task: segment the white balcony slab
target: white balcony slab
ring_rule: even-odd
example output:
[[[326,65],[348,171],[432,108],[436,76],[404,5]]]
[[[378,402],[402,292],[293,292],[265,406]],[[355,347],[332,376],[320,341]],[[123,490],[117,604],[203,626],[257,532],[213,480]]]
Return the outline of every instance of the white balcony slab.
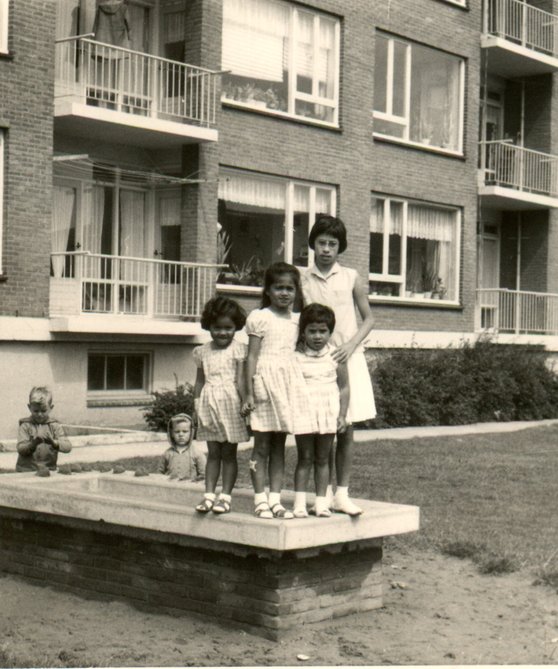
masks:
[[[111,334],[142,335],[167,335],[172,336],[199,335],[203,333],[200,323],[181,320],[165,320],[146,317],[122,316],[106,314],[87,314],[89,315],[51,317],[49,321],[50,332],[55,333]]]
[[[214,128],[204,127],[194,123],[180,122],[108,109],[66,99],[56,99],[55,104],[55,118],[54,125],[55,131],[71,136],[85,136],[96,141],[120,144],[129,144],[146,148],[166,148],[189,143],[214,142],[218,140],[218,131]]]
[[[0,506],[41,513],[183,535],[213,541],[279,551],[299,550],[378,538],[419,530],[419,509],[415,506],[363,500],[356,501],[365,510],[361,516],[353,518],[343,514],[334,514],[328,519],[313,517],[287,520],[258,518],[253,515],[253,493],[249,490],[235,490],[233,494],[233,512],[220,516],[203,516],[193,509],[203,494],[203,483],[174,482],[162,475],[152,474],[147,477],[137,478],[130,472],[119,474],[91,472],[67,475],[54,472],[48,479],[25,473],[2,475],[0,489]],[[285,503],[293,494],[285,493]]]
[[[483,206],[505,210],[526,210],[556,208],[558,207],[558,198],[551,197],[546,195],[501,186],[489,185],[479,185],[479,194],[482,198]]]
[[[558,71],[558,58],[540,51],[527,47],[504,38],[489,34],[482,34],[481,39],[481,46],[488,52],[488,71],[509,78],[515,78],[527,76],[535,76],[540,74],[551,73]]]

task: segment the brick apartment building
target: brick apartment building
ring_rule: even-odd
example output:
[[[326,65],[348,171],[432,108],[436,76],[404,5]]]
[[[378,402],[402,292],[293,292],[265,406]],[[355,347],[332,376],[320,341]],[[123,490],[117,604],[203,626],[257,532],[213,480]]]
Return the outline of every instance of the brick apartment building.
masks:
[[[377,322],[370,348],[450,345],[488,330],[501,341],[540,341],[555,349],[558,330],[558,243],[555,218],[558,205],[558,100],[553,83],[558,66],[558,13],[552,0],[315,0],[303,3],[275,0],[0,0],[0,362],[3,380],[0,435],[13,436],[31,384],[51,384],[61,421],[77,424],[128,425],[142,421],[139,411],[151,391],[193,378],[192,346],[205,339],[198,322],[202,305],[216,291],[236,297],[249,309],[258,305],[263,267],[280,258],[304,268],[310,260],[306,240],[316,212],[336,213],[348,223],[350,244],[343,260],[369,279],[370,302]]]

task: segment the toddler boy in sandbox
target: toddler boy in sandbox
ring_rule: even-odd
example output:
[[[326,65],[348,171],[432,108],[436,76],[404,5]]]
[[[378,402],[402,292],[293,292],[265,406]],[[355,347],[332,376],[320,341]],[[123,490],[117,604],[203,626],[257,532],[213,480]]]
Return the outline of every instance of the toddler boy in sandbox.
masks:
[[[206,455],[193,441],[194,432],[193,419],[187,414],[181,413],[174,416],[168,421],[167,434],[170,446],[164,453],[159,464],[158,473],[166,474],[172,479],[194,481],[203,480],[205,477]]]
[[[30,416],[19,420],[19,425],[17,445],[18,457],[16,464],[16,472],[23,472],[38,471],[42,466],[54,471],[57,466],[58,452],[67,453],[71,451],[71,443],[66,437],[63,429],[59,422],[50,415],[53,408],[51,391],[47,387],[37,386],[30,390],[28,407],[30,412]]]

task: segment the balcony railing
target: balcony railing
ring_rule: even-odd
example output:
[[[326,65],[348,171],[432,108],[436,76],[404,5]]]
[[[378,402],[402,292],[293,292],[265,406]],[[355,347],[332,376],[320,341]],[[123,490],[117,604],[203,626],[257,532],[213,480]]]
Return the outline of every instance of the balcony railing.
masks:
[[[477,289],[477,329],[491,331],[496,333],[529,334],[551,335],[558,334],[558,294],[543,293],[523,291],[515,291],[501,288]]]
[[[56,97],[78,99],[86,104],[123,112],[209,127],[215,124],[215,120],[218,72],[102,43],[83,37],[72,37],[56,41]]]
[[[181,318],[198,319],[207,300],[214,294],[217,272],[223,266],[210,264],[176,262],[88,253],[84,252],[51,253],[50,306],[50,315],[106,314],[143,316],[154,318]]]
[[[558,156],[532,150],[504,141],[481,142],[481,167],[484,171],[484,181],[486,186],[498,186],[534,194],[557,198],[558,194]]]
[[[485,6],[485,32],[503,38],[526,48],[541,52],[558,58],[558,16],[535,7],[522,0],[487,0]]]

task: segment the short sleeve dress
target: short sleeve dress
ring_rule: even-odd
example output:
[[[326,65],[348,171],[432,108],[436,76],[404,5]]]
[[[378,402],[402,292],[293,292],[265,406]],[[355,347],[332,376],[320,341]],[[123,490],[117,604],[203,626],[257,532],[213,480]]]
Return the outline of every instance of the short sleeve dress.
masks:
[[[300,368],[295,358],[295,348],[298,337],[298,323],[299,315],[291,313],[285,316],[278,316],[268,308],[251,311],[246,323],[246,334],[261,339],[260,351],[253,381],[255,408],[250,417],[252,430],[264,432],[284,432],[294,434],[315,432],[315,424],[309,412],[301,411],[301,407],[307,406],[309,399],[308,391]]]
[[[247,346],[233,339],[230,345],[225,348],[216,347],[212,341],[194,349],[193,356],[196,367],[204,369],[205,383],[201,391],[198,408],[198,423],[197,440],[237,443],[248,441],[249,437],[244,418],[240,415],[241,401],[236,385],[236,375],[237,363],[246,359],[247,351]]]
[[[358,325],[353,296],[354,285],[359,279],[356,270],[335,263],[328,274],[324,276],[314,265],[302,274],[301,281],[305,304],[318,303],[328,306],[335,312],[336,326],[329,343],[338,347],[352,338],[358,329]],[[376,410],[372,385],[364,353],[364,347],[360,345],[346,363],[350,390],[350,398],[347,419],[348,424],[375,418]]]
[[[315,351],[307,348],[304,352],[296,352],[296,358],[300,366],[310,394],[310,401],[308,408],[312,415],[317,427],[316,432],[320,434],[335,434],[337,430],[337,421],[340,410],[340,395],[337,380],[337,369],[338,365],[331,355],[336,348],[328,344],[319,351]]]

